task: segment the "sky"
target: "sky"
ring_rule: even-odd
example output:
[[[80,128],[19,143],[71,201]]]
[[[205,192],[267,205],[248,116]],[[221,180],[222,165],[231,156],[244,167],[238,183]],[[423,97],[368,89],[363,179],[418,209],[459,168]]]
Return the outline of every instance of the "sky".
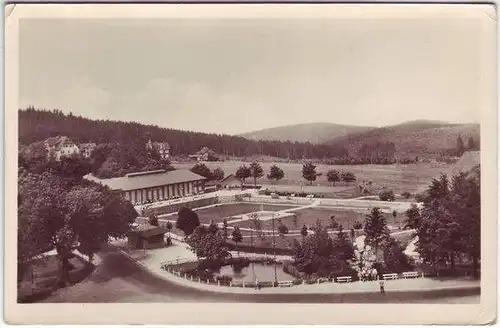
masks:
[[[310,122],[326,122],[364,126],[385,126],[419,119],[440,120],[459,123],[480,122],[477,108],[481,106],[480,23],[477,19],[405,19],[175,19],[25,19],[20,22],[19,57],[19,107],[54,108],[91,118],[141,122],[171,128],[195,131],[235,134],[271,127]]]

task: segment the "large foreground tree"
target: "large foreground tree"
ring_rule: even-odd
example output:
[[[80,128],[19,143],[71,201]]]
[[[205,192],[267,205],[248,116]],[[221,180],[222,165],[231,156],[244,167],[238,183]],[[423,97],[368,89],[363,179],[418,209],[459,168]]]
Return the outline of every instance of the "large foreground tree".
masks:
[[[18,210],[19,222],[19,252],[21,261],[28,261],[34,256],[46,250],[48,246],[55,248],[61,264],[59,284],[64,287],[69,281],[69,260],[74,249],[78,247],[92,259],[92,255],[98,250],[101,243],[107,241],[109,237],[124,237],[130,229],[130,225],[138,215],[131,203],[127,201],[119,194],[99,185],[89,182],[84,182],[77,184],[44,171],[42,174],[27,173],[20,175],[19,180]]]
[[[468,173],[460,173],[452,177],[451,183],[446,175],[442,175],[439,179],[434,179],[428,189],[426,195],[419,219],[419,224],[417,228],[418,244],[418,250],[424,261],[431,264],[436,268],[440,265],[444,265],[454,271],[457,260],[468,259],[472,264],[473,274],[477,277],[479,273],[480,247],[480,209],[481,205],[480,194],[480,171],[479,166]]]

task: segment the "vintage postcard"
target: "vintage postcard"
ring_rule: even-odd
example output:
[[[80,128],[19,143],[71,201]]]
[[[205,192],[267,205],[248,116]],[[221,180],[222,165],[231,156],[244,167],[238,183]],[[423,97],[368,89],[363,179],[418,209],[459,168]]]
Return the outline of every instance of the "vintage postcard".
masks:
[[[496,321],[497,241],[496,144],[497,121],[497,16],[493,5],[396,5],[328,4],[318,5],[166,4],[20,5],[6,6],[5,212],[5,320],[10,323],[43,324],[484,324]]]

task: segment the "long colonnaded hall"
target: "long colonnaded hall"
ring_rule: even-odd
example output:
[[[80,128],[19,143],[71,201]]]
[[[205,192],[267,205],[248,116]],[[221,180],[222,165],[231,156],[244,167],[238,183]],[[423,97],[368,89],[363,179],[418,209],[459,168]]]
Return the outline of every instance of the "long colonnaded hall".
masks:
[[[95,181],[107,186],[113,190],[120,190],[125,198],[134,204],[144,204],[150,202],[166,200],[177,197],[181,197],[203,193],[205,188],[205,184],[206,178],[187,170],[180,169],[171,171],[160,170],[130,173],[123,177],[104,179],[91,178]]]

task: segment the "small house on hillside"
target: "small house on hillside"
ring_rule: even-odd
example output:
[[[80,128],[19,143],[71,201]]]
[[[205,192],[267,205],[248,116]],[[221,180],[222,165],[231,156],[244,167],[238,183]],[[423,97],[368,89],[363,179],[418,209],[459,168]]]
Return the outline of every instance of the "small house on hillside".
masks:
[[[166,246],[164,239],[165,234],[168,231],[164,228],[147,224],[143,224],[135,228],[128,233],[128,242],[129,246],[133,249],[149,249],[158,248]]]
[[[84,143],[79,145],[80,154],[84,157],[89,159],[92,153],[96,147],[96,144],[94,143]]]
[[[189,155],[189,158],[194,159],[195,159],[198,161],[209,161],[210,159],[215,157],[215,152],[210,149],[207,147],[203,147],[203,148],[194,154],[193,155]]]
[[[157,151],[160,155],[162,159],[168,159],[170,156],[170,146],[168,142],[152,142],[150,139],[146,145],[146,149],[149,150],[153,150]]]
[[[53,137],[46,139],[43,143],[47,151],[49,159],[52,156],[56,161],[60,161],[61,157],[67,156],[68,157],[75,154],[79,154],[80,150],[78,146],[69,138],[65,136],[56,136],[58,137]]]

